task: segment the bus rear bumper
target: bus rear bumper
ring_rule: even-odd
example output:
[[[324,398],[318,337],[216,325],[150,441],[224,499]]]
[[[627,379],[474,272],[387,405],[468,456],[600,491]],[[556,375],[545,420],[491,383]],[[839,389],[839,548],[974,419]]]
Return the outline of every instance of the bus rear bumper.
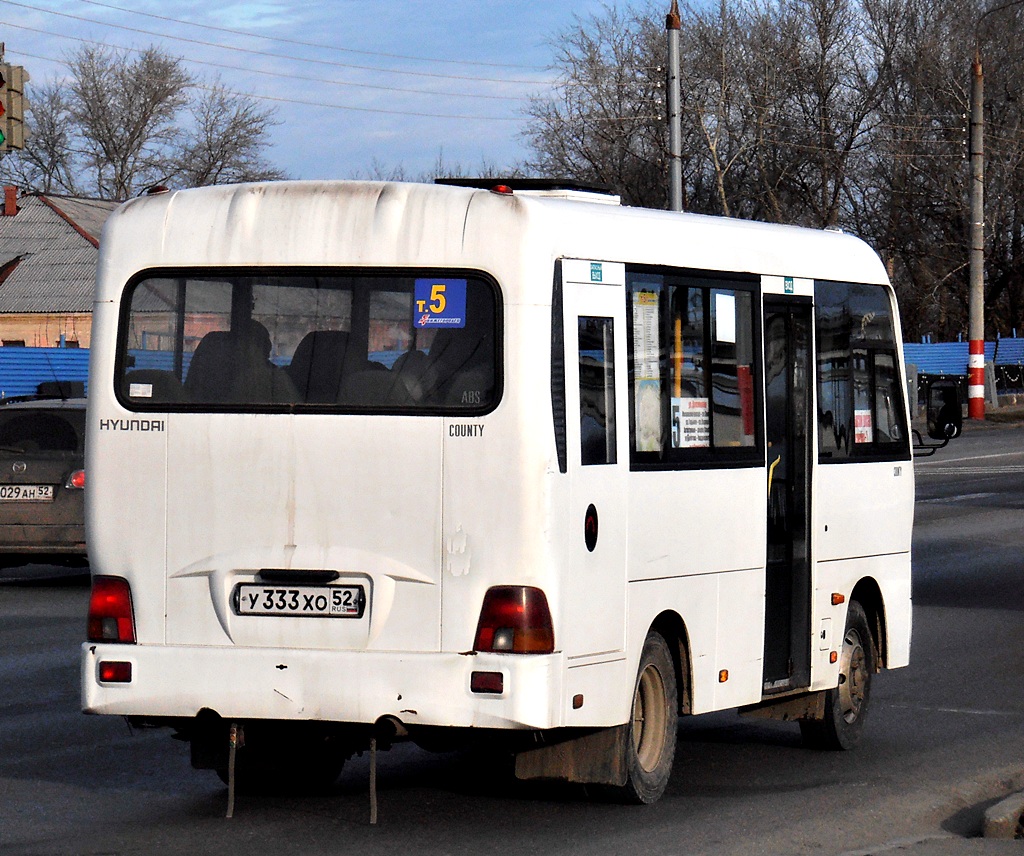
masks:
[[[82,646],[81,675],[83,712],[93,714],[107,714],[159,719],[190,718],[207,709],[231,719],[310,720],[370,724],[383,717],[393,717],[408,725],[517,729],[549,729],[563,725],[561,714],[563,659],[561,655],[523,655],[383,652],[131,645],[87,643]],[[501,692],[475,692],[470,688],[473,672],[492,673],[487,685],[494,690],[494,674],[501,674]],[[110,668],[115,663],[129,663],[130,671],[124,667]]]

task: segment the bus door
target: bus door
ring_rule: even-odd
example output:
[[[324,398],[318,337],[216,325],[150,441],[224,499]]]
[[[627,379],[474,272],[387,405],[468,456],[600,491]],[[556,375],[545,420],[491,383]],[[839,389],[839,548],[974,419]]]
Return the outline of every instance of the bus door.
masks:
[[[558,645],[569,657],[623,650],[625,638],[628,436],[625,321],[624,264],[563,259],[563,325],[565,364],[567,472],[571,483],[561,604],[563,618]]]
[[[764,693],[769,694],[810,684],[810,519],[811,385],[812,381],[811,340],[812,310],[810,300],[797,298],[781,299],[764,296],[764,361],[767,458],[767,555],[765,609]]]

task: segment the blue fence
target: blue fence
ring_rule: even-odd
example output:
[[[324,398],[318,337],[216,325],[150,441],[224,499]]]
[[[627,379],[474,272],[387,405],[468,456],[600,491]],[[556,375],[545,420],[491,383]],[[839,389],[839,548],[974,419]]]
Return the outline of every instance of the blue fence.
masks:
[[[919,373],[933,375],[967,375],[969,352],[969,341],[961,342],[917,344],[908,342],[904,346],[904,360],[909,365],[915,365]],[[985,342],[985,362],[994,362],[996,355],[998,342]]]
[[[89,351],[85,349],[63,348],[0,347],[0,397],[10,397],[35,393],[40,383],[56,381],[82,381],[87,389]]]
[[[82,381],[88,388],[88,349],[67,348],[0,347],[0,398],[36,393],[39,383],[55,381]],[[969,342],[946,343],[905,343],[904,348],[905,363],[916,366],[919,374],[928,375],[967,376]],[[1016,373],[1024,387],[1024,338],[1002,338],[994,342],[985,342],[985,360],[1000,368],[1021,369]],[[170,369],[170,356],[164,352],[146,351],[133,351],[137,368]],[[388,365],[399,355],[395,352],[383,355],[381,361]],[[1001,381],[1006,373],[1005,369],[999,375]]]

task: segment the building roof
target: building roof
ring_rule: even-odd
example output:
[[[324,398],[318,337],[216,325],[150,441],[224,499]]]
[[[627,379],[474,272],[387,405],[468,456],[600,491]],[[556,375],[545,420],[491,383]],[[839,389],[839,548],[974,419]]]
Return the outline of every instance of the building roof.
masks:
[[[107,201],[28,193],[18,198],[16,216],[0,216],[0,314],[23,313],[70,313],[91,312],[93,302],[99,239],[105,219],[120,203]]]

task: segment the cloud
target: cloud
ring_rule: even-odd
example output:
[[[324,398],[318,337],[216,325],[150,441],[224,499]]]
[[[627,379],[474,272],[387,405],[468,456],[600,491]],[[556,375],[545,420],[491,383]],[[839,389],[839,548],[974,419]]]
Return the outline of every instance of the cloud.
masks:
[[[281,2],[246,3],[242,2],[220,7],[208,9],[209,17],[220,26],[241,29],[259,29],[270,30],[281,27],[288,27],[301,18],[290,4]]]

